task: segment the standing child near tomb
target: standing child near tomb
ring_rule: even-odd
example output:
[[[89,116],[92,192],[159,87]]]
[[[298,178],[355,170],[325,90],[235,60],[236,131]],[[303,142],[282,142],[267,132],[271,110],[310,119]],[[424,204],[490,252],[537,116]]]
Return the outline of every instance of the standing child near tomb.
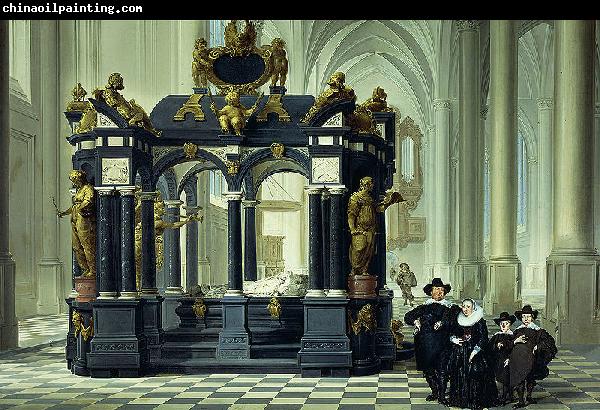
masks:
[[[502,312],[499,317],[493,319],[496,324],[500,326],[500,331],[496,332],[491,338],[488,344],[488,354],[491,366],[492,366],[499,393],[499,404],[504,405],[512,401],[512,392],[510,386],[510,370],[509,366],[510,362],[509,358],[514,344],[514,336],[510,327],[516,321],[516,317],[506,312]]]

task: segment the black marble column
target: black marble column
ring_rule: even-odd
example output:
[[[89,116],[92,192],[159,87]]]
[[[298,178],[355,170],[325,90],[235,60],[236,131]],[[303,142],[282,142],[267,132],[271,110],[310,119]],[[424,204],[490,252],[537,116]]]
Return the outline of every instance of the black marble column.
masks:
[[[323,275],[323,289],[330,290],[330,204],[331,202],[329,190],[323,190],[322,195],[322,227],[323,249],[322,253],[323,259],[322,265]]]
[[[242,192],[231,192],[226,195],[228,202],[228,289],[225,296],[243,296],[242,259],[241,217],[241,204]]]
[[[186,280],[185,289],[189,292],[199,283],[198,278],[198,221],[192,221],[186,225]],[[190,205],[188,201],[188,205],[184,207],[187,216],[198,214],[201,208],[196,205]]]
[[[99,197],[98,201],[97,220],[97,243],[98,277],[98,290],[99,294],[98,299],[112,299],[117,297],[117,291],[116,280],[113,262],[115,256],[113,253],[113,228],[114,222],[112,218],[114,201],[114,187],[96,187],[97,192]]]
[[[328,297],[344,297],[347,295],[346,288],[346,279],[344,275],[342,259],[343,257],[343,230],[344,218],[342,214],[343,210],[343,196],[346,189],[345,187],[330,188],[330,193],[331,197],[330,202],[330,286]]]
[[[134,196],[135,186],[117,187],[120,194],[121,218],[120,235],[121,257],[121,290],[120,299],[135,299],[137,295],[135,279],[135,200]]]
[[[154,215],[154,201],[156,196],[156,192],[141,192],[142,234],[142,256],[141,261],[142,283],[142,295],[153,296],[158,295],[158,291],[156,287],[156,265],[155,242]]]
[[[244,279],[247,281],[257,281],[257,267],[256,244],[256,206],[259,202],[255,200],[248,200],[243,201],[245,216],[245,224],[244,239],[245,243],[244,262]]]
[[[317,188],[311,187],[307,188],[309,199],[309,289],[305,297],[321,297],[325,296],[323,289],[323,260],[322,211],[321,195],[324,188]]]
[[[179,228],[169,228],[165,230],[165,235],[168,235],[170,239],[167,244],[168,244],[169,250],[165,249],[166,256],[165,263],[168,274],[168,282],[165,294],[174,294],[181,295],[183,291],[181,285],[181,262],[180,239],[180,232]],[[172,223],[180,221],[180,206],[184,203],[179,200],[165,200],[166,210],[166,217],[168,222]]]

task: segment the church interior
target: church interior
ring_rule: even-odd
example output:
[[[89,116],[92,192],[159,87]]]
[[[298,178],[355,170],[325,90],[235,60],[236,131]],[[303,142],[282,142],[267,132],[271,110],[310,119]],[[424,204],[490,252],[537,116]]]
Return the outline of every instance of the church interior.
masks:
[[[404,322],[404,314],[431,299],[431,284],[447,283],[445,298],[458,306],[467,298],[483,309],[490,336],[498,331],[497,316],[535,308],[536,323],[553,337],[559,350],[548,366],[550,374],[536,384],[530,409],[600,409],[600,89],[600,33],[595,21],[543,20],[12,20],[0,22],[0,137],[5,148],[0,153],[0,349],[0,408],[72,409],[163,408],[316,409],[443,408],[428,397],[429,386],[414,358],[417,329]]]

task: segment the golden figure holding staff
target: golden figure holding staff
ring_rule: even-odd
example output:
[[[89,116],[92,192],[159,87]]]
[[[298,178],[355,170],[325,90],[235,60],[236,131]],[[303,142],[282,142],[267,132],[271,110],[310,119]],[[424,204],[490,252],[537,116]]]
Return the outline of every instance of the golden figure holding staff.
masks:
[[[73,182],[76,192],[73,198],[73,205],[65,211],[56,210],[58,217],[62,217],[66,215],[71,215],[72,237],[72,244],[75,254],[77,262],[81,268],[83,277],[91,277],[95,276],[96,270],[95,256],[96,250],[96,223],[95,200],[95,191],[93,186],[87,181],[85,172],[80,170],[72,170],[69,175],[69,179]]]

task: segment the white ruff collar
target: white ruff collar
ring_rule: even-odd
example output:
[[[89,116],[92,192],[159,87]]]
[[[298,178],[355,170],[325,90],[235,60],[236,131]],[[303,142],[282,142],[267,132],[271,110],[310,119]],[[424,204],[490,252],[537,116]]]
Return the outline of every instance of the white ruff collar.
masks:
[[[540,328],[539,326],[532,322],[527,326],[526,326],[523,324],[522,324],[516,329],[525,328],[527,328],[525,327],[535,330],[539,330]]]
[[[511,331],[510,329],[506,332],[499,331],[494,334],[494,336],[500,334],[504,334],[513,335],[512,329]]]
[[[459,314],[457,320],[459,325],[462,326],[471,326],[483,318],[483,309],[475,304],[475,307],[471,315],[467,317],[462,311]]]
[[[443,299],[439,301],[432,299],[434,298],[429,298],[423,303],[426,305],[437,303],[447,307],[450,307],[452,304],[448,300],[444,299]]]

